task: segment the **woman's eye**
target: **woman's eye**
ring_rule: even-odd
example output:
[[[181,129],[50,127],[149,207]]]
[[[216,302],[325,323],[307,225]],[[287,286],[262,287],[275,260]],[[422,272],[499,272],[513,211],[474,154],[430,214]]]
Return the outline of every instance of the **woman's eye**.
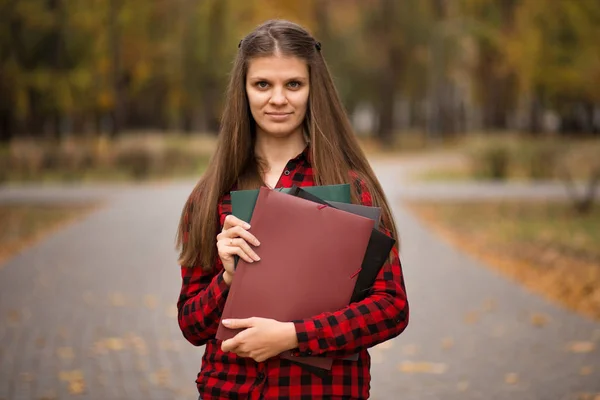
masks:
[[[257,82],[256,86],[262,89],[266,88],[267,86],[268,88],[268,83],[263,81],[259,81],[261,82]]]
[[[288,84],[288,85],[290,88],[295,89],[299,88],[301,86],[300,82],[296,81],[293,81]]]

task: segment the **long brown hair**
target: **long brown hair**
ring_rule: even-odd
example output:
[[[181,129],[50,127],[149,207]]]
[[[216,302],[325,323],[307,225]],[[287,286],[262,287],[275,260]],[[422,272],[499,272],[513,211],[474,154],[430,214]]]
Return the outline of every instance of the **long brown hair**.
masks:
[[[382,225],[398,240],[394,219],[381,186],[366,158],[354,134],[320,49],[321,45],[301,26],[285,20],[269,20],[256,28],[241,41],[230,78],[217,146],[207,169],[190,195],[182,211],[176,242],[180,255],[179,263],[183,266],[201,265],[206,270],[213,268],[217,256],[215,243],[220,225],[217,211],[218,201],[236,184],[239,189],[257,188],[263,183],[258,162],[254,153],[255,133],[255,124],[250,112],[245,89],[245,83],[249,60],[258,57],[271,56],[277,54],[296,57],[306,61],[309,69],[309,103],[303,126],[310,139],[310,156],[316,185],[352,183],[352,202],[358,201],[356,182],[351,182],[350,171],[354,172],[370,192],[374,205],[382,208]]]

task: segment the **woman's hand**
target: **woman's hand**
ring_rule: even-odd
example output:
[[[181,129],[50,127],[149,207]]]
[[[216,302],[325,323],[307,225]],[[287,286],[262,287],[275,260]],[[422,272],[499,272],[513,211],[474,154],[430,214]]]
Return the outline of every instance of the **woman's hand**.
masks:
[[[223,320],[222,322],[224,326],[234,329],[246,328],[231,339],[223,341],[221,348],[224,352],[233,352],[242,357],[249,357],[260,363],[285,351],[293,349],[298,346],[297,335],[293,322],[280,322],[272,319],[253,317],[252,318]]]
[[[259,246],[260,242],[250,233],[246,230],[250,228],[249,224],[232,215],[228,215],[225,219],[223,229],[217,236],[217,244],[218,254],[223,264],[225,270],[224,274],[224,278],[227,284],[231,284],[232,279],[235,271],[234,266],[235,260],[233,255],[238,255],[247,262],[251,263],[260,260],[259,256],[251,248],[248,243]]]

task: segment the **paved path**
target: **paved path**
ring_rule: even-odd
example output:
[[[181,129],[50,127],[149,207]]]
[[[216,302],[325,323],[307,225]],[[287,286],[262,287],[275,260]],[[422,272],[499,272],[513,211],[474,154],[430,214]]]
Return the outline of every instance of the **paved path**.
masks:
[[[593,393],[600,395],[600,323],[588,320],[540,298],[438,240],[397,202],[408,189],[403,183],[404,171],[399,171],[396,164],[376,164],[376,170],[388,195],[393,203],[402,242],[401,252],[412,316],[408,330],[383,349],[374,351],[374,360],[380,362],[374,367],[373,396],[380,399],[531,399],[541,400],[562,399],[579,399],[578,394]],[[545,316],[549,322],[543,327],[535,327],[531,318],[537,314]],[[401,370],[429,370],[431,373],[400,373]],[[574,348],[583,352],[577,353],[567,350]],[[596,350],[584,352],[593,345]]]
[[[203,349],[191,346],[180,336],[174,306],[180,285],[173,242],[180,210],[194,183],[184,182],[172,184],[134,187],[108,186],[95,189],[41,190],[36,188],[0,190],[0,201],[15,202],[30,200],[59,201],[66,195],[76,201],[97,198],[107,199],[106,207],[59,232],[10,260],[0,270],[0,399],[194,399],[194,382]],[[395,164],[381,163],[374,166],[393,204],[402,238],[402,256],[412,314],[410,325],[405,334],[372,350],[373,364],[372,399],[577,399],[580,393],[600,393],[600,324],[578,316],[533,295],[437,240],[400,206],[399,198],[408,189],[399,182],[405,171]],[[544,314],[549,322],[538,328],[531,323],[532,313]]]

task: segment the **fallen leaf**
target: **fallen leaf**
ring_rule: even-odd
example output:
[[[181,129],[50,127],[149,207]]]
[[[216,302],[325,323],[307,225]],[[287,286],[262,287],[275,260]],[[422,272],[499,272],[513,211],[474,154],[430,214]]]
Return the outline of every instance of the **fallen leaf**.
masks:
[[[593,371],[593,368],[590,366],[584,366],[580,368],[580,375],[591,375]]]
[[[166,310],[166,316],[172,318],[177,318],[178,316],[178,310],[176,305],[171,305],[173,306],[169,306]]]
[[[577,341],[573,342],[570,342],[567,346],[568,350],[574,353],[588,353],[594,351],[595,347],[595,343],[588,341]]]
[[[104,343],[105,342],[101,340],[94,342],[92,349],[92,353],[95,355],[100,355],[107,354],[107,349]]]
[[[57,393],[52,390],[47,390],[39,397],[35,400],[57,400],[58,398]]]
[[[414,344],[411,344],[403,346],[403,353],[407,355],[416,355],[418,352],[418,346]]]
[[[85,392],[85,383],[83,374],[81,370],[72,370],[68,371],[59,371],[59,379],[68,383],[68,387],[69,393],[74,395],[81,394]]]
[[[468,381],[460,381],[457,385],[457,389],[462,392],[463,392],[467,391],[470,385]]]
[[[80,370],[71,370],[67,371],[60,371],[59,374],[59,379],[62,381],[83,380],[83,372]]]
[[[34,375],[28,372],[24,372],[20,374],[21,380],[24,382],[32,382],[34,379]]]
[[[75,357],[73,349],[70,347],[61,347],[57,349],[57,355],[63,360],[71,360]]]
[[[117,337],[110,337],[103,340],[107,349],[116,351],[120,351],[124,349],[124,343],[122,339]]]
[[[169,382],[169,371],[166,369],[162,369],[157,371],[152,374],[152,379],[155,384],[156,385],[162,387],[167,387]]]
[[[486,299],[485,303],[484,301],[483,309],[484,311],[489,312],[494,311],[496,308],[496,301],[493,299]]]
[[[446,350],[452,348],[454,345],[454,341],[452,338],[448,337],[442,340],[442,348]]]
[[[549,321],[549,317],[543,314],[539,313],[535,313],[530,316],[530,321],[533,326],[539,327],[543,327],[547,325]]]
[[[97,341],[94,343],[92,351],[95,355],[107,354],[108,350],[116,351],[120,351],[125,348],[125,344],[123,339],[116,337],[109,337]]]
[[[80,380],[73,380],[75,381],[70,381],[69,384],[68,389],[70,394],[77,395],[81,394],[85,392],[85,383],[83,380],[79,381]]]
[[[124,307],[127,303],[127,301],[124,295],[118,292],[114,293],[109,294],[109,300],[111,305],[115,307]]]
[[[442,363],[420,362],[412,362],[408,361],[400,364],[398,367],[401,372],[408,373],[419,373],[442,374],[447,371],[447,365]]]
[[[20,320],[22,319],[21,314],[18,310],[10,310],[7,314],[7,321],[12,324],[17,324],[22,321]]]
[[[464,322],[468,324],[473,324],[479,321],[479,316],[477,312],[476,311],[472,311],[468,313],[467,313],[464,318]]]
[[[141,337],[134,334],[129,334],[128,340],[131,346],[133,347],[137,354],[142,355],[147,355],[148,353],[147,346],[145,340]]]
[[[158,303],[158,301],[154,295],[146,295],[144,298],[144,303],[147,308],[153,310],[157,307]]]
[[[514,385],[514,384],[518,383],[519,379],[517,374],[515,373],[507,373],[505,377],[505,383],[508,384]]]

